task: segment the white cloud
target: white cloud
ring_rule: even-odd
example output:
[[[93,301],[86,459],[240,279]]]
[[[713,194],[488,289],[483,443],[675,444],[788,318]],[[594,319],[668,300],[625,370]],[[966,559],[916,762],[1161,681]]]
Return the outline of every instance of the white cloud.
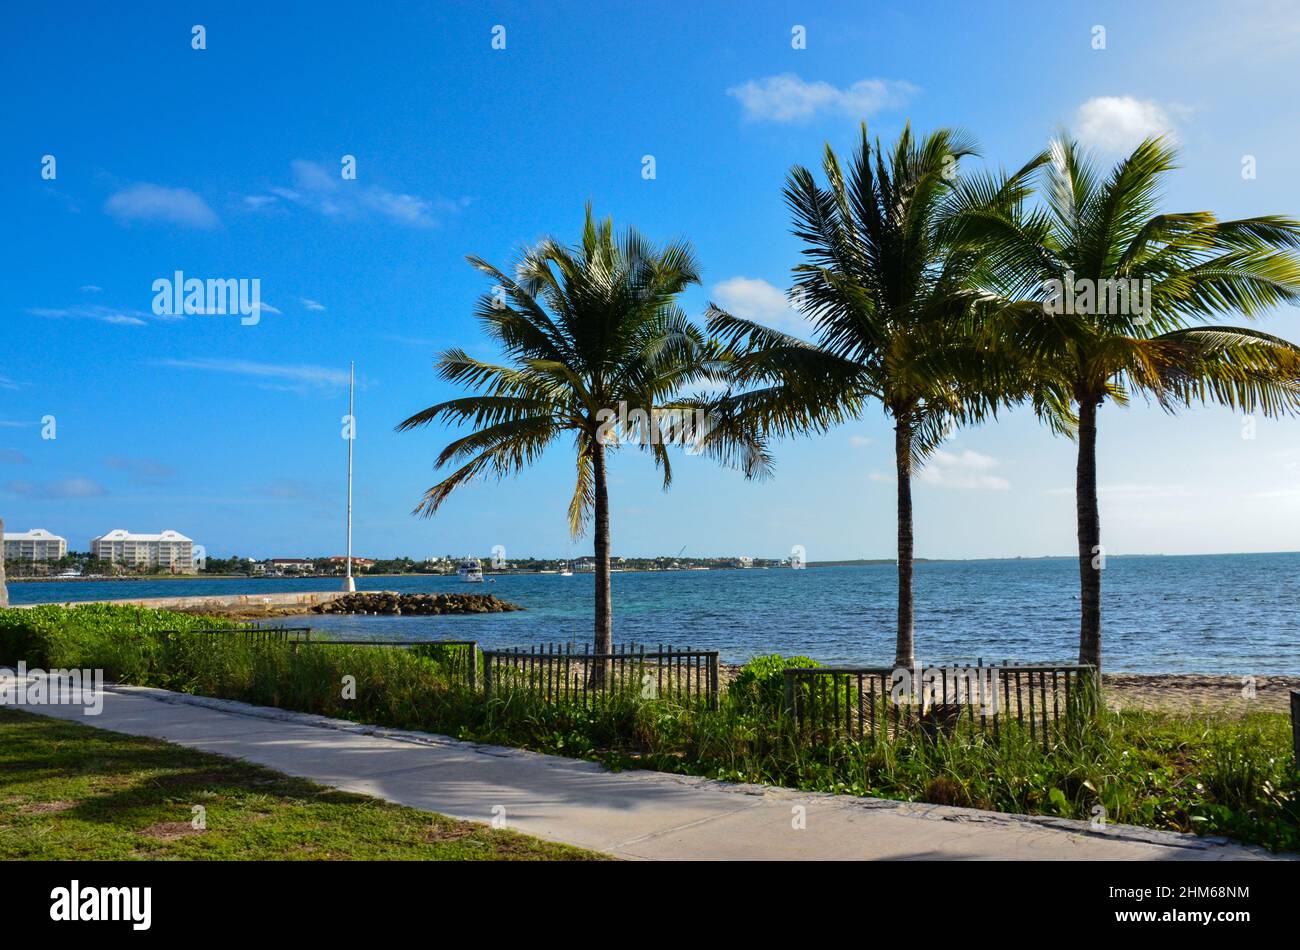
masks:
[[[294,180],[292,187],[271,187],[268,194],[246,196],[243,200],[247,206],[255,210],[275,207],[282,202],[307,208],[328,217],[346,219],[378,217],[406,226],[426,228],[436,226],[442,217],[463,209],[470,201],[466,198],[455,201],[440,198],[428,199],[414,195],[390,191],[378,185],[363,184],[356,180],[343,180],[337,171],[331,171],[321,164],[305,160],[295,160],[290,164]]]
[[[790,305],[790,301],[782,291],[765,280],[738,276],[719,282],[713,289],[713,299],[720,307],[736,316],[756,321],[780,331],[803,337],[812,336],[812,325]]]
[[[306,310],[317,312],[325,311],[326,307],[322,304],[314,300],[307,298],[300,298],[300,301]]]
[[[854,447],[861,448],[873,444],[873,440],[868,437],[857,435],[852,435],[849,440],[850,444]]]
[[[268,364],[236,359],[196,358],[192,359],[169,359],[156,361],[155,365],[181,369],[192,369],[258,378],[293,384],[298,387],[309,386],[320,388],[327,388],[345,386],[348,382],[348,371],[306,364]]]
[[[824,81],[807,82],[792,72],[756,80],[751,80],[727,90],[727,94],[741,102],[746,119],[785,122],[808,120],[819,112],[836,112],[856,118],[864,118],[884,109],[903,105],[919,91],[916,87],[904,81],[873,79],[860,80],[842,89]]]
[[[1089,99],[1080,106],[1076,114],[1075,132],[1081,142],[1107,153],[1127,153],[1147,137],[1163,135],[1174,136],[1174,126],[1166,109],[1152,100],[1139,100],[1131,96],[1103,96]]]
[[[138,221],[167,223],[209,230],[220,225],[219,218],[200,196],[186,188],[169,188],[155,184],[141,183],[122,190],[111,196],[105,204],[104,210],[122,224]]]
[[[142,311],[96,305],[75,305],[70,307],[58,308],[27,308],[26,313],[33,316],[54,319],[83,319],[115,325],[130,326],[144,326],[150,315]]]
[[[919,480],[928,484],[946,487],[974,489],[1003,490],[1010,488],[1010,484],[1006,479],[991,473],[1000,463],[992,457],[968,449],[956,454],[939,449],[932,454],[919,474]]]
[[[90,293],[97,293],[102,292],[103,288],[96,285],[91,285],[84,285],[79,289],[83,292]]]

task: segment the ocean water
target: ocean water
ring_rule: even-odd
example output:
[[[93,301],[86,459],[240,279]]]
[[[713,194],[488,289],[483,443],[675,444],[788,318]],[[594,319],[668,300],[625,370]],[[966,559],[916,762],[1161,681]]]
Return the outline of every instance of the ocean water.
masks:
[[[793,569],[614,573],[615,640],[719,650],[724,662],[741,662],[760,653],[802,654],[833,664],[883,664],[892,661],[896,589],[893,565],[875,565]],[[1109,558],[1103,577],[1103,659],[1108,671],[1300,675],[1300,554],[1277,554]],[[1071,558],[919,563],[915,575],[917,657],[928,663],[973,659],[1025,661],[1073,660],[1077,655],[1077,566]],[[593,576],[501,575],[480,586],[434,576],[358,578],[358,588],[422,592],[488,592],[527,608],[522,613],[433,617],[310,616],[301,622],[351,638],[473,638],[487,647],[521,646],[536,642],[588,642],[591,630]],[[10,583],[12,603],[332,589],[333,578],[44,582]]]

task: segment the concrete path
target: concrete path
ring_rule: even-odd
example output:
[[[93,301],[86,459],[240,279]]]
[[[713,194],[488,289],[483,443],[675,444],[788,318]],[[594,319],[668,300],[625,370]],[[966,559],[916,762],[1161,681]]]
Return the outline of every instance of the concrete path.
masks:
[[[322,784],[460,818],[489,822],[498,814],[515,830],[632,859],[822,859],[1211,860],[1271,858],[1264,850],[1213,839],[1113,825],[1094,833],[1085,822],[1013,816],[967,809],[732,784],[646,771],[611,773],[595,764],[501,747],[471,744],[429,734],[397,731],[275,709],[138,687],[109,687],[100,716],[88,716],[74,706],[29,706],[28,711],[247,760]]]

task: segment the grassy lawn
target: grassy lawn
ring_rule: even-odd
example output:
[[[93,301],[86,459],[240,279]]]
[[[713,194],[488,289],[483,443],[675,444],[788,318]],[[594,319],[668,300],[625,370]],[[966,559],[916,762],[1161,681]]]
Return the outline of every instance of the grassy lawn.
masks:
[[[591,852],[330,789],[251,764],[178,746],[0,708],[0,859],[167,859],[286,860],[290,859],[563,860],[600,858]],[[205,808],[206,829],[193,828],[195,805]]]

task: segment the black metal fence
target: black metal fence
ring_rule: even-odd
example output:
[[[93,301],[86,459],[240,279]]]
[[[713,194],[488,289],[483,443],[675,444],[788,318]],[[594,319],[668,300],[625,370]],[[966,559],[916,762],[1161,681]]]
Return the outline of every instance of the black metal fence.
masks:
[[[1290,694],[1290,705],[1292,729],[1294,766],[1300,772],[1300,691],[1292,690]]]
[[[256,645],[280,643],[307,642],[311,640],[312,627],[293,627],[250,625],[241,625],[237,627],[158,631],[161,636],[173,636],[191,634],[203,636],[234,638],[249,644]]]
[[[785,711],[800,734],[815,740],[839,738],[895,738],[910,731],[933,735],[954,733],[964,720],[970,727],[991,731],[995,739],[1013,722],[1046,750],[1070,716],[1094,709],[1100,693],[1095,667],[1076,664],[1023,665],[1007,663],[988,665],[976,663],[925,668],[879,667],[825,667],[784,670]]]
[[[981,662],[913,668],[878,666],[797,668],[784,670],[784,713],[801,737],[813,741],[875,738],[892,739],[911,732],[927,735],[952,734],[964,725],[1000,737],[1012,723],[1046,750],[1073,714],[1094,712],[1100,697],[1096,668],[1077,664],[986,664]],[[719,652],[629,643],[598,653],[591,644],[553,643],[480,651],[475,640],[375,640],[313,639],[311,627],[252,626],[161,632],[165,634],[193,633],[204,637],[235,637],[254,645],[287,644],[295,655],[305,647],[360,647],[406,649],[439,662],[451,681],[482,692],[487,699],[523,692],[553,704],[571,704],[589,708],[617,696],[664,700],[719,708]],[[1294,695],[1298,744],[1300,740],[1300,694]]]
[[[549,643],[508,649],[483,651],[483,684],[486,697],[505,695],[520,689],[551,703],[591,706],[617,696],[633,695],[645,699],[667,699],[686,704],[701,703],[714,710],[719,704],[719,652],[659,646],[649,650],[645,644],[627,643],[615,646],[610,652],[596,652],[591,645]]]

